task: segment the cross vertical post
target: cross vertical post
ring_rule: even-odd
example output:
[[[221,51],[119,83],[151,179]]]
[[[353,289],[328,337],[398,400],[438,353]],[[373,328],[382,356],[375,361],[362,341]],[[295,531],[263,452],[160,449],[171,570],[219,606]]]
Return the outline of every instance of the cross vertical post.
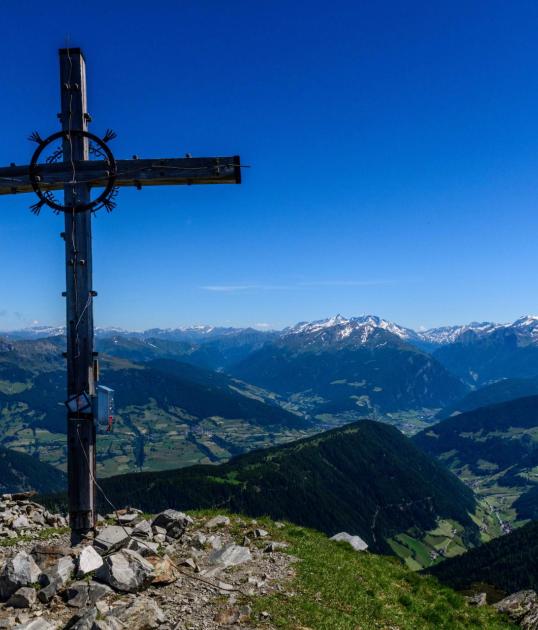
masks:
[[[70,132],[79,130],[86,131],[88,120],[86,87],[85,62],[80,49],[60,49],[61,117],[62,129],[66,134],[63,143],[63,159],[68,174],[64,188],[65,206],[74,210],[65,212],[65,230],[64,234],[66,263],[67,367],[68,399],[85,393],[89,396],[95,395],[93,338],[94,334],[93,319],[92,254],[91,210],[75,212],[75,206],[90,202],[90,186],[86,183],[77,183],[76,164],[89,159],[88,139]],[[68,410],[67,425],[67,448],[69,495],[69,519],[73,537],[78,539],[94,529],[96,520],[95,480],[96,468],[96,431],[92,408],[81,411]]]
[[[85,60],[80,48],[60,48],[61,120],[62,130],[43,139],[35,130],[28,139],[38,144],[28,165],[0,167],[0,196],[34,192],[38,199],[30,208],[37,217],[44,206],[64,215],[65,230],[62,234],[65,244],[66,279],[67,389],[67,448],[69,519],[72,535],[72,542],[76,543],[96,528],[96,414],[96,382],[98,378],[97,354],[94,350],[93,299],[96,295],[92,285],[92,213],[104,207],[109,213],[116,206],[115,195],[120,187],[134,187],[138,190],[151,186],[226,184],[241,184],[241,165],[239,156],[192,157],[189,153],[185,157],[133,158],[129,160],[116,160],[107,143],[117,135],[109,128],[101,138],[88,131],[89,116],[87,106]],[[62,190],[64,194],[64,204],[52,194]],[[61,147],[54,147],[61,140]]]

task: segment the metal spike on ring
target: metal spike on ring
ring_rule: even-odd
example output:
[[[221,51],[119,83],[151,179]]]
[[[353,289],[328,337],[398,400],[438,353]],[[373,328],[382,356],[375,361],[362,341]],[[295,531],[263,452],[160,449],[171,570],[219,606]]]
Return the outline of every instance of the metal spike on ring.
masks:
[[[103,141],[106,142],[107,142],[116,138],[117,136],[116,132],[115,132],[111,129],[107,129],[104,136],[103,137]]]
[[[45,201],[44,200],[40,200],[34,204],[30,206],[30,209],[33,214],[37,216],[40,214],[41,208],[45,205]]]
[[[112,212],[113,210],[117,205],[113,200],[109,199],[105,199],[102,203],[102,207],[104,207],[108,213]]]
[[[33,131],[30,135],[28,139],[31,141],[35,142],[40,145],[43,144],[43,140],[38,131]]]

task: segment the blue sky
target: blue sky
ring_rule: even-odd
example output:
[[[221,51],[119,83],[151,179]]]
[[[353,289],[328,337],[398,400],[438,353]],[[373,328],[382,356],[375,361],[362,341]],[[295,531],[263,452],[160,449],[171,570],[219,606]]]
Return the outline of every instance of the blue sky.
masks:
[[[249,166],[241,186],[173,187],[120,192],[118,208],[110,215],[98,214],[94,222],[95,322],[140,329],[198,323],[280,326],[335,314],[375,313],[414,328],[485,319],[503,321],[538,310],[538,9],[536,2],[377,2],[355,1],[235,2],[162,0],[153,6],[139,0],[102,2],[4,0],[0,32],[2,76],[0,164],[26,163],[33,149],[26,136],[35,128],[45,135],[56,131],[59,100],[57,48],[67,44],[84,48],[88,67],[89,108],[96,134],[111,126],[119,135],[112,145],[117,157],[159,157],[239,154]],[[28,210],[32,196],[0,197],[0,329],[63,321],[64,280],[61,219],[44,210],[37,219]]]

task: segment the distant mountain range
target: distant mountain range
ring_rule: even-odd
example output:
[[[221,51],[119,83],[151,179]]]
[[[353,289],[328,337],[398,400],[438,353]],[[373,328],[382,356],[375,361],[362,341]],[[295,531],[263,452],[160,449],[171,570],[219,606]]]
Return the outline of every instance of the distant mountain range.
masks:
[[[253,328],[226,327],[206,325],[200,325],[171,328],[154,328],[141,331],[132,331],[116,327],[96,327],[96,337],[101,338],[119,336],[126,336],[140,339],[159,338],[177,341],[190,341],[203,342],[225,337],[236,337],[241,334],[253,335],[259,338],[269,339],[294,332],[299,333],[307,331],[312,332],[335,327],[348,331],[357,328],[369,329],[380,328],[394,334],[404,340],[420,346],[435,348],[461,341],[463,337],[473,336],[478,337],[486,337],[499,330],[510,331],[528,341],[533,341],[538,344],[538,316],[526,315],[511,323],[473,322],[463,325],[446,326],[417,331],[400,325],[374,315],[366,315],[348,318],[339,314],[326,319],[309,322],[302,322],[282,330],[261,330]],[[7,339],[33,339],[65,335],[65,326],[55,326],[37,325],[30,327],[16,330],[0,332],[0,337]]]
[[[253,385],[277,393],[292,410],[315,417],[322,422],[333,424],[372,415],[387,418],[391,413],[396,424],[411,432],[431,421],[441,409],[445,415],[469,409],[474,403],[462,400],[471,391],[503,380],[513,384],[495,385],[498,397],[493,396],[491,402],[507,399],[511,388],[527,393],[524,389],[529,383],[518,386],[513,381],[538,379],[538,317],[525,316],[510,324],[480,323],[415,331],[372,315],[348,318],[337,315],[328,319],[301,323],[280,331],[201,326],[133,332],[112,328],[96,330],[96,347],[104,355],[139,363],[146,363],[163,359],[183,362],[208,370],[222,371]],[[19,351],[26,343],[30,353],[34,343],[61,344],[63,328],[36,327],[31,329],[7,333],[7,337],[0,338],[0,351],[16,342]],[[415,413],[411,419],[404,414]]]
[[[266,333],[250,329],[229,331],[222,333],[208,333],[207,336],[197,337],[197,333],[184,334],[161,331],[150,331],[154,336],[149,335],[117,334],[98,334],[96,340],[96,347],[98,351],[108,355],[143,362],[156,359],[172,359],[184,361],[197,366],[212,370],[226,370],[231,366],[245,358],[271,340],[271,336]]]
[[[504,378],[531,378],[538,375],[538,317],[528,315],[508,324],[501,324],[486,322],[436,328],[424,331],[416,331],[373,315],[348,318],[337,315],[328,319],[311,322],[303,322],[280,331],[263,331],[251,328],[196,326],[171,329],[151,329],[140,332],[111,328],[96,328],[96,338],[107,350],[119,339],[130,339],[133,346],[132,352],[139,352],[137,356],[153,354],[152,358],[165,357],[170,353],[201,367],[227,370],[264,346],[290,340],[293,335],[319,345],[322,340],[328,343],[350,346],[368,345],[373,334],[387,333],[386,339],[399,340],[431,355],[450,372],[471,387],[481,386]],[[37,339],[64,335],[63,327],[39,326],[20,330],[0,333],[0,338],[7,340]]]
[[[538,317],[524,317],[509,325],[502,326],[497,325],[485,331],[478,332],[469,330],[457,337],[454,342],[443,346],[434,351],[433,356],[449,370],[471,386],[481,386],[505,378],[531,378],[538,375]]]
[[[300,397],[302,403],[313,415],[351,413],[366,415],[378,410],[383,413],[406,409],[418,409],[426,407],[442,407],[464,395],[466,387],[430,355],[408,342],[402,332],[382,320],[369,317],[349,320],[338,316],[329,320],[299,325],[289,329],[229,369],[231,373],[241,379],[286,396]]]
[[[101,354],[103,382],[116,389],[117,419],[115,434],[101,436],[100,467],[106,474],[143,468],[158,469],[200,462],[217,462],[246,450],[268,446],[367,417],[386,420],[410,434],[433,423],[437,418],[526,395],[538,394],[538,318],[526,316],[511,324],[476,323],[417,332],[372,315],[350,318],[337,315],[328,319],[303,323],[278,331],[202,326],[134,332],[97,328],[97,348]],[[40,327],[0,336],[0,403],[2,407],[2,444],[38,454],[44,461],[62,466],[65,462],[64,431],[65,363],[61,356],[65,343],[62,328]]]

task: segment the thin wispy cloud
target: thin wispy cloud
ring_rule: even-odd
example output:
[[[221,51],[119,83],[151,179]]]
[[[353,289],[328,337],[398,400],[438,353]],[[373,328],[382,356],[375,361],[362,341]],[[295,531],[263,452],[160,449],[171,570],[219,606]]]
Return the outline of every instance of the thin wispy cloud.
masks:
[[[246,284],[242,285],[238,284],[239,285],[208,285],[200,287],[203,290],[215,292],[240,292],[258,290],[258,291],[289,290],[294,288],[298,285],[274,285],[254,284],[250,285]]]
[[[199,287],[203,290],[212,292],[233,293],[252,291],[270,291],[295,290],[305,288],[342,287],[362,287],[379,286],[396,284],[402,281],[396,280],[377,279],[371,280],[342,280],[337,279],[333,280],[305,281],[282,285],[262,284],[234,284],[212,285],[206,285]]]
[[[260,288],[258,285],[208,285],[200,287],[200,288],[207,291],[216,292],[237,292],[250,290]]]
[[[308,287],[344,287],[348,286],[350,287],[357,286],[377,286],[388,285],[398,283],[394,280],[330,280],[326,281],[319,281],[301,282],[297,283],[297,286]]]

